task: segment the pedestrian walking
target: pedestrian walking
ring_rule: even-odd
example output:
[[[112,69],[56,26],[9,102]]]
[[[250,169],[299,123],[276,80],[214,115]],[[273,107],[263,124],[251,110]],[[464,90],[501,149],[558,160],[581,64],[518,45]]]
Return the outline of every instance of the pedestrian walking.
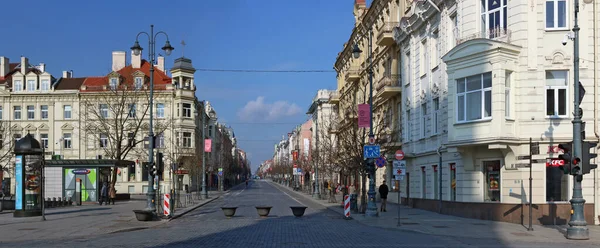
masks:
[[[114,205],[115,205],[116,192],[115,185],[111,183],[111,185],[109,191],[109,200],[108,204],[110,205],[111,201],[113,206]]]
[[[104,182],[102,188],[101,187],[100,198],[100,205],[102,205],[105,201],[107,204],[105,205],[108,205],[108,199],[107,200],[108,194],[108,183],[106,182]]]
[[[389,192],[389,189],[387,185],[386,184],[386,180],[383,180],[382,186],[381,184],[379,188],[379,193],[382,200],[381,207],[381,212],[387,212],[387,208],[386,210],[387,204],[387,196]]]

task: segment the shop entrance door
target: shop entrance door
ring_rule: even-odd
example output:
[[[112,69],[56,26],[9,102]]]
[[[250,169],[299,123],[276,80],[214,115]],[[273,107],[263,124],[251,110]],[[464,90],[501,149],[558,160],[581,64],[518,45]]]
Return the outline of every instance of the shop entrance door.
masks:
[[[65,181],[65,197],[71,197],[71,199],[77,199],[75,193],[77,189],[77,181],[81,181],[80,187],[81,201],[84,202],[93,202],[98,201],[97,192],[97,176],[96,169],[64,169]]]

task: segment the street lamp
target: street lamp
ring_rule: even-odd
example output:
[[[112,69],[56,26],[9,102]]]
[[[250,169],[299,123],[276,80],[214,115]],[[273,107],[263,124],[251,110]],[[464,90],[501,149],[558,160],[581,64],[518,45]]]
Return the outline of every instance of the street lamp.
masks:
[[[150,79],[149,106],[149,132],[148,136],[149,142],[148,167],[152,168],[154,161],[154,144],[153,121],[153,108],[154,74],[155,48],[156,39],[159,34],[165,35],[167,40],[165,44],[161,49],[165,51],[166,55],[169,56],[174,49],[170,44],[168,36],[165,32],[161,31],[154,33],[154,25],[150,25],[150,35],[146,32],[141,32],[137,34],[135,43],[131,48],[132,52],[137,56],[140,55],[143,49],[139,44],[138,39],[141,34],[145,34],[149,40]],[[156,192],[154,188],[154,176],[150,170],[148,170],[149,177],[148,180],[147,203],[146,209],[153,212],[156,211],[156,206],[154,200],[156,197]]]
[[[375,200],[376,193],[375,190],[375,169],[374,160],[371,158],[365,160],[365,165],[367,170],[369,174],[369,184],[367,209],[366,210],[365,215],[374,217],[378,216],[377,207]],[[369,31],[368,36],[368,53],[367,70],[369,77],[369,95],[370,117],[370,121],[369,138],[371,141],[374,137],[373,130],[373,81],[372,58],[372,33],[373,32]],[[355,42],[352,52],[354,58],[359,58],[362,51]]]

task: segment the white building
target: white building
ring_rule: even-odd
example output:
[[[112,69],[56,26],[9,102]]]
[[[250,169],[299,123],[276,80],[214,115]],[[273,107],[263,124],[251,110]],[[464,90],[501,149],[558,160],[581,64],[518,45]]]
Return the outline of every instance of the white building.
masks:
[[[557,144],[572,140],[573,47],[569,39],[565,46],[561,42],[573,27],[573,2],[561,0],[535,1],[482,1],[478,0],[456,1],[428,1],[413,1],[405,13],[395,38],[401,48],[401,60],[403,91],[403,149],[406,153],[409,175],[402,185],[403,195],[411,198],[410,203],[417,207],[438,211],[440,180],[443,212],[462,216],[520,222],[522,212],[509,210],[529,201],[529,168],[518,168],[516,157],[529,154],[529,139],[540,143],[541,154],[533,158],[558,157]],[[586,123],[586,140],[598,141],[598,114],[597,77],[600,71],[597,66],[598,53],[598,0],[593,4],[581,3],[579,16],[580,34],[580,80],[588,92],[582,101],[583,119]],[[572,195],[572,177],[563,174],[550,163],[533,164],[533,203],[541,207],[534,209],[534,220],[548,224],[560,219],[569,219],[569,200]],[[586,202],[586,220],[599,225],[600,208],[593,203],[598,201],[599,174],[597,169],[584,177],[583,191]],[[440,147],[442,152],[441,168],[436,150]],[[408,180],[411,188],[405,188]]]

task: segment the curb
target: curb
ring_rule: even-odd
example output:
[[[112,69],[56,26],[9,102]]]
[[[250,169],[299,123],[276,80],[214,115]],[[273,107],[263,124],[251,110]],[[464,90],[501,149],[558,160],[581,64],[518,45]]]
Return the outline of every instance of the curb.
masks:
[[[209,198],[206,202],[204,202],[192,207],[179,214],[177,214],[172,217],[167,220],[170,221],[171,221],[176,219],[192,211],[209,203],[210,203],[215,200],[221,197],[221,195],[218,196],[213,198]]]
[[[276,186],[276,187],[284,189],[287,191],[291,192],[313,202],[322,206],[326,209],[333,212],[337,214],[340,214],[340,212],[336,211],[333,206],[328,206],[318,200],[316,200],[309,195],[305,195],[303,192],[299,192],[288,189],[284,186],[280,185],[277,183],[270,181],[266,181],[269,183]],[[355,219],[350,219],[356,221],[358,221]],[[344,214],[342,213],[341,213],[342,215]]]

